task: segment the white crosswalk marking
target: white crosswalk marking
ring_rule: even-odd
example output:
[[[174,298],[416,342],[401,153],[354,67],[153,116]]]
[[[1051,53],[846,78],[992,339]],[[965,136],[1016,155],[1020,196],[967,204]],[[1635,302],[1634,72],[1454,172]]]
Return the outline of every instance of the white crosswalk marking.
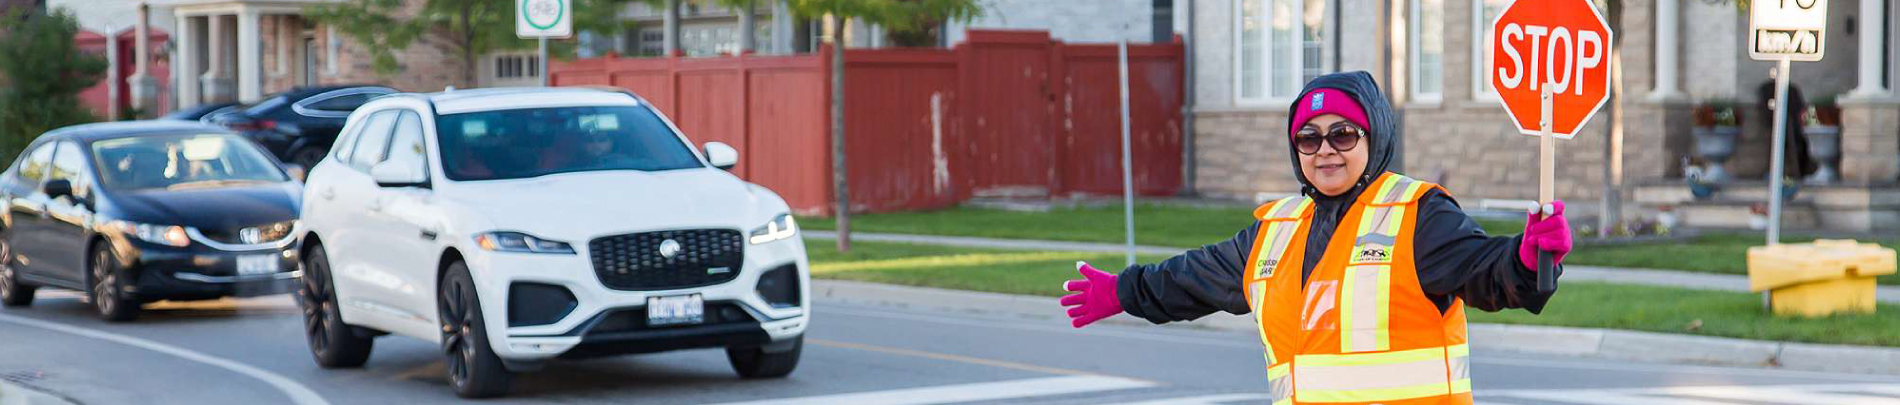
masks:
[[[1620,389],[1537,389],[1480,391],[1476,393],[1479,403],[1495,400],[1509,401],[1514,400],[1586,405],[1633,404],[1686,405],[1726,405],[1738,403],[1793,404],[1886,405],[1900,404],[1900,384],[1830,384],[1824,385],[1656,387]]]
[[[768,400],[728,403],[720,405],[923,405],[998,400],[1150,387],[1156,385],[1152,382],[1108,376],[1069,376],[928,387]]]
[[[1117,405],[1218,405],[1248,403],[1259,403],[1272,397],[1266,394],[1228,394],[1224,395],[1213,395],[1194,397],[1176,398],[1139,402],[1122,403]]]

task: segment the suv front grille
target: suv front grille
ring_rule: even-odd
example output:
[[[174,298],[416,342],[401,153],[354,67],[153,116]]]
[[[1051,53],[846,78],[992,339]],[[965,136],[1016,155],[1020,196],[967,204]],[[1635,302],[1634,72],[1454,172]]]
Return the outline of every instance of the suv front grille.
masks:
[[[588,247],[594,269],[601,282],[607,287],[618,290],[656,290],[697,287],[722,283],[736,279],[743,262],[744,241],[739,231],[725,229],[694,229],[661,231],[601,237],[589,242]],[[661,252],[667,241],[673,241],[679,248],[669,257]]]

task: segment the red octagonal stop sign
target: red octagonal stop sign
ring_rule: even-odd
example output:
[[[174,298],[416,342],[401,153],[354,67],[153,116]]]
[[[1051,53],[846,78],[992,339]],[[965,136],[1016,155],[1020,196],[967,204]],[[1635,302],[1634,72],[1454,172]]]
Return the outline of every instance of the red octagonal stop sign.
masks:
[[[1492,32],[1492,82],[1506,109],[1521,132],[1532,135],[1541,135],[1541,93],[1546,87],[1554,91],[1552,132],[1561,138],[1572,138],[1605,102],[1608,94],[1612,35],[1604,18],[1588,0],[1519,0],[1512,3],[1495,21]]]

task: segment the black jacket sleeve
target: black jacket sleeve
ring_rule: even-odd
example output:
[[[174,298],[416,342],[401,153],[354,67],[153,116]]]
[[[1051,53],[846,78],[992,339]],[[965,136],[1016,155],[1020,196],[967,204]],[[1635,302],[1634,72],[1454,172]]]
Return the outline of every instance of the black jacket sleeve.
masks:
[[[1258,220],[1229,240],[1204,246],[1155,264],[1138,264],[1121,271],[1118,281],[1117,295],[1125,312],[1158,324],[1174,321],[1193,320],[1220,310],[1234,314],[1248,314],[1250,310],[1243,292],[1243,270],[1259,227]]]
[[[1462,211],[1451,197],[1434,189],[1422,198],[1414,236],[1415,256],[1420,283],[1427,296],[1437,302],[1441,311],[1447,310],[1455,297],[1464,299],[1467,305],[1490,313],[1512,308],[1522,308],[1538,314],[1554,293],[1539,293],[1536,284],[1537,273],[1523,265],[1518,258],[1519,236],[1487,236],[1477,223]],[[1554,270],[1561,276],[1561,266]]]

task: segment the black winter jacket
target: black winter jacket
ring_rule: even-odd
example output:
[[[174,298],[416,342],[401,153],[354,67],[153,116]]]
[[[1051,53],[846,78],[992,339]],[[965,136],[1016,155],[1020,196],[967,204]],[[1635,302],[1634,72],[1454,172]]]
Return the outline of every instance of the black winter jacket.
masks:
[[[1519,236],[1488,237],[1449,195],[1431,190],[1421,200],[1413,237],[1415,260],[1422,290],[1445,312],[1457,297],[1470,306],[1487,312],[1520,307],[1539,314],[1553,293],[1538,292],[1535,272],[1523,266],[1517,256]],[[1195,249],[1158,263],[1130,266],[1120,274],[1117,293],[1125,312],[1158,323],[1196,319],[1219,310],[1238,315],[1250,312],[1242,287],[1247,256],[1262,224],[1257,220],[1229,240]],[[1341,196],[1321,196],[1301,173],[1289,142],[1287,149],[1303,192],[1314,199],[1316,210],[1309,224],[1302,281],[1307,279],[1326,250],[1336,228],[1360,193],[1390,165],[1396,153],[1393,143],[1400,133],[1393,110],[1370,76],[1363,71],[1325,75],[1310,82],[1300,98],[1319,88],[1335,88],[1352,95],[1367,112],[1370,154],[1366,172],[1355,187]],[[1290,140],[1286,133],[1267,136]]]

